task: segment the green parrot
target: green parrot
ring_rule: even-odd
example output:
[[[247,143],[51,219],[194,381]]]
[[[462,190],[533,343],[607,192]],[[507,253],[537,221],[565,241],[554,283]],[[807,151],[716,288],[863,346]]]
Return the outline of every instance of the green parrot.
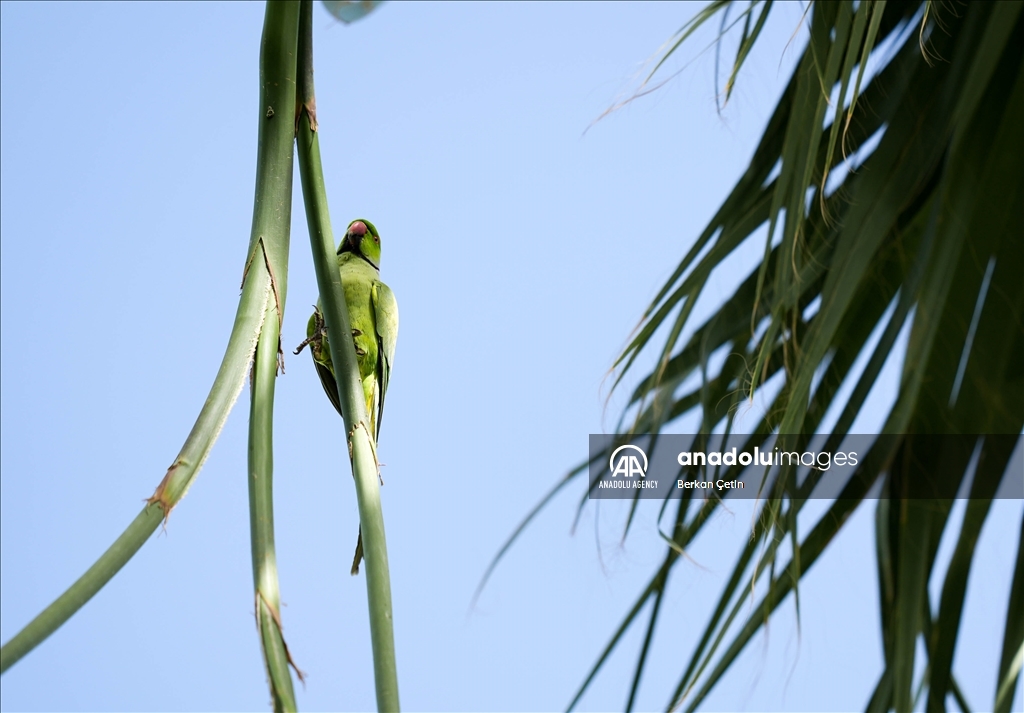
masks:
[[[399,321],[397,302],[390,288],[380,280],[379,269],[381,249],[378,231],[370,221],[358,218],[349,224],[337,252],[337,260],[347,307],[374,447],[379,434],[385,398],[394,357]],[[325,391],[338,412],[342,412],[320,301],[308,323],[306,339],[295,353],[309,344],[315,366]],[[363,551],[360,531],[351,572],[357,574]]]

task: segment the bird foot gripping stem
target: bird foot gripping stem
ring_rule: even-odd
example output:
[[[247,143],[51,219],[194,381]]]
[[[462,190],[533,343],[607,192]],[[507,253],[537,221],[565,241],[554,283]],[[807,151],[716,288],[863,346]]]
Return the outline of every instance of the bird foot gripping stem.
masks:
[[[298,355],[307,345],[313,345],[314,351],[318,348],[327,333],[327,328],[325,320],[320,310],[314,304],[314,311],[315,328],[313,334],[301,342],[292,353]]]

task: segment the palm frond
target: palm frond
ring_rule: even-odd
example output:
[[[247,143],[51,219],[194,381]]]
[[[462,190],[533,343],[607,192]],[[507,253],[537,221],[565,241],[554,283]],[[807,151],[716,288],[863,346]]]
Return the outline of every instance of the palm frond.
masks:
[[[740,401],[774,378],[782,381],[747,446],[778,438],[805,445],[811,434],[824,434],[833,449],[847,436],[901,331],[910,332],[898,396],[874,445],[843,492],[807,533],[797,532],[796,520],[815,483],[812,477],[798,486],[795,472],[784,472],[768,487],[749,542],[737,561],[704,633],[669,696],[668,707],[698,707],[746,645],[817,560],[873,486],[883,488],[876,519],[885,667],[874,692],[864,692],[869,708],[907,710],[926,690],[929,709],[944,707],[947,693],[966,705],[951,670],[974,548],[1017,441],[983,434],[1020,434],[1024,424],[1024,255],[1020,206],[1024,205],[1024,131],[1024,22],[1020,3],[970,4],[953,13],[929,2],[812,2],[807,46],[743,176],[645,311],[634,337],[616,361],[618,387],[645,350],[658,356],[652,371],[639,376],[626,408],[625,432],[658,434],[681,415],[700,409],[703,433],[731,426]],[[623,636],[651,601],[647,630],[626,708],[633,705],[671,570],[720,503],[679,500],[665,558],[581,686],[574,706]],[[952,502],[924,499],[913,491],[925,471],[955,492],[962,485],[972,493],[935,613],[927,595],[940,539],[948,523]],[[710,273],[767,226],[761,262],[703,324],[691,325],[694,305],[704,292]],[[1023,563],[1017,562],[994,708],[1007,711],[1020,668]],[[726,88],[727,98],[772,6],[765,2],[752,26],[753,2],[744,10],[742,36]],[[965,447],[926,453],[901,434],[980,434]],[[696,27],[727,6],[716,1],[676,34],[655,73]],[[914,682],[915,648],[923,636],[928,658],[924,676]],[[744,607],[744,590],[758,582],[766,593],[751,611]],[[776,561],[784,541],[790,544],[788,561]]]

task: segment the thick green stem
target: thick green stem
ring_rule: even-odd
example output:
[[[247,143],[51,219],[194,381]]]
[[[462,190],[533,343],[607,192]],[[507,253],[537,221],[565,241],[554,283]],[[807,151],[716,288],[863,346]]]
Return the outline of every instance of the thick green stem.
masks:
[[[274,538],[273,500],[273,448],[272,437],[274,392],[278,359],[277,347],[279,334],[276,310],[269,309],[254,364],[249,433],[249,483],[250,517],[256,619],[275,711],[292,711],[297,710],[289,667],[290,657],[283,635],[280,613],[280,595]]]
[[[214,383],[190,433],[149,502],[115,542],[76,582],[0,649],[0,673],[5,671],[43,641],[91,599],[134,555],[188,490],[212,448],[243,386],[269,306],[276,316],[276,303],[284,301],[284,271],[276,266],[287,265],[287,240],[282,243],[256,232],[256,217],[243,274],[242,292],[228,344]],[[291,92],[291,103],[260,105],[261,116],[267,121],[280,112],[278,124],[285,123],[292,114],[295,94]],[[290,190],[284,204],[263,198],[257,193],[257,211],[280,211],[284,205],[290,208]],[[288,148],[287,173],[290,186],[292,168],[291,149],[292,133],[290,129],[284,140]],[[258,164],[257,176],[269,175],[282,169]],[[270,265],[277,269],[276,282],[271,276]],[[294,59],[289,64],[294,78]],[[295,58],[293,43],[290,57]]]
[[[377,703],[380,711],[399,711],[399,701],[394,642],[390,581],[384,524],[381,506],[377,464],[359,377],[359,369],[352,339],[329,339],[336,378],[359,507],[364,554]],[[329,335],[347,335],[352,332],[344,299],[331,227],[315,121],[309,111],[315,104],[312,77],[311,2],[304,0],[300,40],[300,92],[302,107],[299,118],[298,147],[300,173],[318,286]]]
[[[218,373],[207,399],[185,443],[147,505],[112,545],[78,580],[0,649],[0,673],[5,671],[54,632],[98,592],[134,555],[188,490],[213,446],[242,388],[254,351],[271,292],[271,283],[267,269],[262,260],[250,270],[244,285],[230,339]]]
[[[161,507],[147,505],[123,533],[100,558],[67,590],[0,649],[0,670],[5,671],[63,624],[69,617],[86,603],[130,559],[158,526],[164,516]]]
[[[275,551],[273,505],[273,412],[276,378],[280,361],[280,331],[286,295],[294,162],[294,124],[291,119],[295,104],[299,7],[296,3],[271,1],[267,3],[260,58],[259,132],[255,197],[250,245],[260,249],[272,279],[272,299],[268,304],[252,372],[248,460],[251,539],[256,619],[275,711],[293,711],[297,709],[289,666],[291,659],[283,636],[280,612],[280,594]]]

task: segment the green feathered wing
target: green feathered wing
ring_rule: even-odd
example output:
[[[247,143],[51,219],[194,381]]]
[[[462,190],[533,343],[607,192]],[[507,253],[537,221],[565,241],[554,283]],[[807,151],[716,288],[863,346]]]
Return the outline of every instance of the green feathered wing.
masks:
[[[382,282],[378,281],[372,287],[372,301],[375,317],[376,332],[378,340],[378,401],[376,410],[375,439],[379,434],[384,407],[385,395],[387,390],[396,347],[399,319],[397,302],[391,289]]]

